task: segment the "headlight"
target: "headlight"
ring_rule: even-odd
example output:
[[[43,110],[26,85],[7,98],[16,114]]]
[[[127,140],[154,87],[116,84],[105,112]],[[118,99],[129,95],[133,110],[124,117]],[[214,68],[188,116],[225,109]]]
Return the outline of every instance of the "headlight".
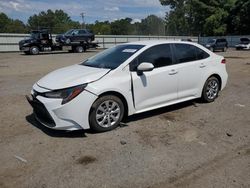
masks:
[[[73,87],[60,90],[53,91],[44,93],[43,96],[49,98],[54,98],[63,99],[62,102],[62,104],[64,104],[70,101],[80,94],[85,88],[87,85],[88,84],[85,84],[81,85]]]

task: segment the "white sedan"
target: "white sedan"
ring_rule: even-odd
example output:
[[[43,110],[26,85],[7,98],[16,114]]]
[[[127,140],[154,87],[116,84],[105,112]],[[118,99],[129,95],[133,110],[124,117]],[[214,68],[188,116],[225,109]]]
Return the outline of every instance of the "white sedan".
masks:
[[[45,126],[51,128],[58,130],[65,130],[92,129],[98,132],[108,131],[116,128],[124,117],[193,99],[201,98],[206,102],[211,102],[215,100],[220,90],[224,88],[227,82],[228,75],[226,70],[225,59],[221,56],[217,55],[198,44],[188,42],[166,41],[157,40],[159,41],[144,41],[122,44],[106,50],[87,60],[79,64],[63,68],[50,73],[34,84],[31,95],[26,97],[33,108],[37,120]]]

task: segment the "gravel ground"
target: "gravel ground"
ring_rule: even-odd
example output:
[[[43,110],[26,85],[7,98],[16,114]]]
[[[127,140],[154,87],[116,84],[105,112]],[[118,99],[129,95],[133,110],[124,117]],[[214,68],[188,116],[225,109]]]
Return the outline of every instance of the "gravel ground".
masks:
[[[227,188],[241,187],[246,188],[250,187],[250,51],[229,51],[221,54],[227,58],[227,68],[229,75],[228,85],[215,102],[208,104],[203,104],[196,101],[192,101],[136,115],[128,118],[123,126],[107,133],[95,134],[88,131],[60,132],[49,130],[37,123],[34,119],[31,108],[25,99],[24,95],[30,92],[32,85],[43,76],[55,69],[77,63],[96,53],[98,51],[91,51],[82,54],[64,53],[45,54],[36,56],[28,56],[17,53],[0,53],[0,141],[0,187],[30,187],[34,188],[61,187],[117,188],[122,187],[154,188],[177,187],[187,187],[196,188],[210,187]]]

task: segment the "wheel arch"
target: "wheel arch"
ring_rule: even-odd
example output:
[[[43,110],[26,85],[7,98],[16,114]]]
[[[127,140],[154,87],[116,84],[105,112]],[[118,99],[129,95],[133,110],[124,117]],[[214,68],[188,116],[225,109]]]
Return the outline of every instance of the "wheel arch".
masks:
[[[104,96],[109,95],[113,95],[119,98],[120,100],[121,98],[121,100],[124,105],[124,117],[127,117],[128,115],[129,110],[128,103],[125,97],[120,93],[116,91],[109,91],[105,92],[99,95],[98,98]]]
[[[220,75],[215,73],[211,75],[207,78],[206,82],[209,78],[213,77],[217,78],[219,82],[220,86],[219,85],[219,90],[221,90],[222,84],[222,80],[220,76],[218,76]]]

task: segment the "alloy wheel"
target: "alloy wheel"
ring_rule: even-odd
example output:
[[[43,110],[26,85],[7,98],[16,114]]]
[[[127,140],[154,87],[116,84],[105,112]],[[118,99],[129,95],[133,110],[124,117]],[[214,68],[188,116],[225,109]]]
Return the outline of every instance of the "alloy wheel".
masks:
[[[96,122],[97,122],[99,126],[106,128],[110,127],[117,123],[119,120],[121,114],[121,110],[120,107],[117,102],[116,102],[112,100],[108,100],[106,101],[105,101],[99,105],[96,111]]]
[[[219,85],[217,81],[215,80],[210,80],[207,85],[206,92],[207,98],[211,100],[215,99],[217,97],[219,89]]]

